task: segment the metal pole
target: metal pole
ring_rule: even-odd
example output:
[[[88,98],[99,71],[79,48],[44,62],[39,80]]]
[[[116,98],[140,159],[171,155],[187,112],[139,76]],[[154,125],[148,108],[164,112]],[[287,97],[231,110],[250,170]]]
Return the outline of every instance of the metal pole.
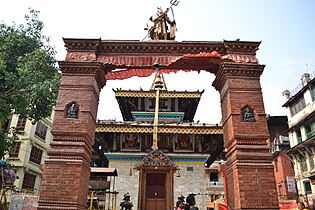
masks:
[[[154,81],[155,83],[154,89],[156,90],[156,99],[155,108],[154,121],[153,126],[154,124],[153,131],[153,144],[151,148],[154,150],[157,150],[158,148],[157,141],[158,143],[158,124],[159,106],[159,93],[162,88],[161,89],[161,84],[157,84],[157,78],[159,78],[159,76],[158,71],[160,67],[158,66],[156,66],[156,76]]]
[[[92,210],[93,206],[94,192],[94,191],[91,192],[90,201],[90,205],[89,210]]]

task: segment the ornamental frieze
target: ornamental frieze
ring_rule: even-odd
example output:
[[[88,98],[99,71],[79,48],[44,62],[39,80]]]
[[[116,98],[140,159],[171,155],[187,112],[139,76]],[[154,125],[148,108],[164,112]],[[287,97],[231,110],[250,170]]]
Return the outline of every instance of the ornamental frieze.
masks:
[[[92,53],[90,52],[68,52],[66,55],[66,59],[64,60],[75,61],[96,61],[96,55],[93,51]]]
[[[163,126],[159,126],[158,128],[158,132],[161,133],[169,133],[190,134],[223,134],[223,131],[221,127],[217,127],[197,126],[193,127],[192,125],[191,127],[185,126],[186,127],[180,126],[175,127]],[[153,133],[153,126],[147,126],[127,125],[114,125],[106,124],[104,125],[97,125],[96,128],[95,132],[110,132],[129,133],[127,132],[134,133]]]
[[[259,49],[259,46],[261,42],[245,42],[237,40],[235,41],[224,41],[223,44],[226,50],[227,54],[244,54],[249,55],[247,54],[254,55],[255,55],[257,50]]]
[[[162,98],[200,98],[204,91],[200,92],[199,91],[193,92],[175,91],[177,92],[165,91],[161,91],[158,95]],[[117,97],[146,97],[155,98],[156,96],[156,92],[154,91],[139,91],[129,90],[131,91],[123,90],[114,90],[116,98]]]
[[[185,42],[165,41],[161,42],[155,41],[145,41],[147,42],[134,41],[126,42],[128,41],[116,42],[112,42],[102,41],[101,45],[98,50],[98,53],[104,55],[124,55],[122,56],[131,55],[142,55],[158,56],[158,55],[180,56],[186,54],[197,54],[201,52],[208,52],[217,51],[221,54],[225,54],[225,49],[221,42]]]

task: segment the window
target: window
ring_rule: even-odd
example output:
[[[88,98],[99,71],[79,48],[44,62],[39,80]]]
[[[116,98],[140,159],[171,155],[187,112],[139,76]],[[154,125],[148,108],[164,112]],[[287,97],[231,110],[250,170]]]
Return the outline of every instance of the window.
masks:
[[[31,174],[27,172],[26,173],[25,171],[24,176],[22,187],[24,189],[34,189],[36,179],[36,175]]]
[[[218,173],[216,172],[210,172],[210,182],[218,182]]]
[[[305,126],[305,130],[307,139],[308,138],[310,138],[315,135],[315,123],[310,123],[306,125]]]
[[[18,123],[17,121],[16,129],[19,131],[24,131],[26,123],[26,118],[23,118],[19,116]]]
[[[312,192],[311,188],[310,181],[305,181],[303,182],[305,194],[311,194]]]
[[[297,142],[298,144],[302,142],[301,130],[300,132],[300,130],[296,130]]]
[[[47,131],[47,126],[41,122],[39,122],[41,121],[37,122],[36,130],[35,131],[35,135],[44,140],[45,140],[46,135]]]
[[[36,164],[40,164],[41,162],[42,155],[43,151],[40,149],[34,146],[33,145],[31,152],[29,161],[36,163]]]
[[[293,116],[294,115],[301,111],[301,110],[305,108],[305,101],[303,96],[302,98],[297,101],[297,102],[290,106],[291,115]]]
[[[9,157],[18,157],[21,144],[21,142],[16,142],[14,146],[11,150],[9,154]]]

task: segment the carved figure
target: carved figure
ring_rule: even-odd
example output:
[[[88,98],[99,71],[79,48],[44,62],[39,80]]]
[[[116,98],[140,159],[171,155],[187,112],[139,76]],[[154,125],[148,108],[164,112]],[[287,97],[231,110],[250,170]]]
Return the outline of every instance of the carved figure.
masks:
[[[248,107],[246,107],[242,112],[243,118],[243,122],[255,122],[255,119],[253,110]]]
[[[78,118],[78,109],[77,105],[73,103],[69,108],[67,112],[67,118]]]
[[[133,206],[132,202],[130,200],[130,195],[128,192],[125,194],[124,195],[123,201],[120,203],[121,209],[122,210],[131,210]]]
[[[155,17],[152,16],[148,19],[153,22],[153,26],[147,27],[146,30],[148,30],[148,34],[152,40],[175,40],[176,24],[175,20],[171,21],[167,14],[170,8],[167,8],[166,11],[163,11],[159,6],[157,13]]]

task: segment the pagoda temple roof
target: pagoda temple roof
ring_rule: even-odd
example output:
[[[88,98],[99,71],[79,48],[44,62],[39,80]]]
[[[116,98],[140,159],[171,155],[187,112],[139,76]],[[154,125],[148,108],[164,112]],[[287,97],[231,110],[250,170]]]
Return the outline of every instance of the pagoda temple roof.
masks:
[[[150,98],[155,98],[156,94],[156,90],[143,91],[145,90],[125,90],[113,89],[116,98],[118,103],[124,120],[127,121],[131,121],[135,120],[134,115],[135,112],[148,111],[146,110],[141,110],[131,102],[131,98],[139,99]],[[184,113],[184,114],[181,120],[187,122],[192,122],[201,97],[204,91],[173,91],[161,90],[159,94],[159,98],[173,98],[179,99],[185,101],[176,113]]]

